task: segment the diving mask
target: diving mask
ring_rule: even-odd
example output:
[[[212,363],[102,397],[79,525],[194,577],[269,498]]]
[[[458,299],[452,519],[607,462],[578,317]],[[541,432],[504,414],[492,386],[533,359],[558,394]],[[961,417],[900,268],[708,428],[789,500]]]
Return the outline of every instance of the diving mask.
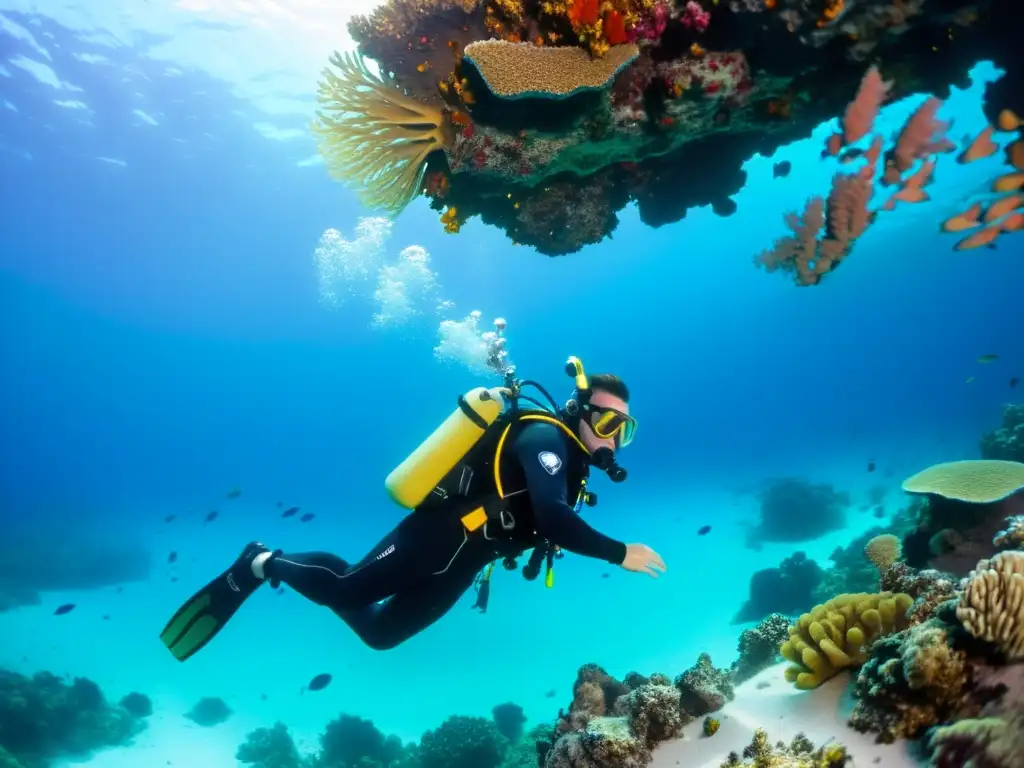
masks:
[[[605,439],[614,439],[617,448],[623,448],[631,443],[634,437],[637,425],[636,420],[631,416],[613,408],[595,405],[587,403],[583,407],[584,412],[588,414],[588,423],[598,438]]]

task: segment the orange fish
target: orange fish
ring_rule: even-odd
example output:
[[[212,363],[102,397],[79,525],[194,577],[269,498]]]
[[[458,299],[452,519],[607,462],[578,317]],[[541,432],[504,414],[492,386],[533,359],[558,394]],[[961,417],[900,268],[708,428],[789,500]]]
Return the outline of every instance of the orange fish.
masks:
[[[915,173],[906,179],[904,187],[920,189],[930,181],[935,169],[935,162],[927,159]]]
[[[982,211],[982,203],[977,203],[966,211],[948,219],[942,224],[942,230],[946,232],[959,232],[974,228],[980,225],[980,218]]]
[[[1024,198],[1020,195],[1011,195],[997,201],[988,207],[984,219],[985,223],[991,223],[1024,205]]]
[[[998,114],[997,123],[999,130],[1007,132],[1018,130],[1023,125],[1021,118],[1013,111],[1009,109],[1004,109]]]
[[[999,146],[991,139],[994,129],[990,124],[974,139],[966,150],[957,158],[958,162],[965,164],[989,157],[998,152]]]
[[[994,242],[1000,233],[1000,227],[996,226],[989,226],[963,239],[957,243],[954,249],[958,251],[969,250],[979,248],[985,246],[994,246]]]
[[[843,139],[842,135],[838,133],[834,133],[827,139],[825,153],[829,156],[838,156],[843,144]]]
[[[1024,188],[1024,172],[1018,173],[1011,173],[998,177],[993,184],[993,191],[998,192],[1014,192]]]
[[[1016,212],[1005,218],[1001,225],[1004,232],[1011,232],[1024,231],[1024,213]]]
[[[899,201],[912,204],[917,203],[926,202],[930,200],[930,196],[920,186],[913,186],[908,184],[893,195],[890,199],[894,201]]]

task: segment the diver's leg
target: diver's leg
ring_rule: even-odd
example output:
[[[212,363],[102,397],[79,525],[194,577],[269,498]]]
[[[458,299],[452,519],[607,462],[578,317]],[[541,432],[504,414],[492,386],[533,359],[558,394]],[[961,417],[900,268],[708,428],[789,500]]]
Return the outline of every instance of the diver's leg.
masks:
[[[495,556],[493,548],[480,538],[470,542],[445,572],[433,575],[428,579],[400,591],[381,605],[373,604],[355,611],[337,611],[366,645],[375,650],[390,650],[425,629],[443,617],[473,585],[476,576]]]
[[[428,579],[436,572],[443,572],[466,546],[467,534],[460,521],[452,515],[420,512],[412,512],[359,562],[353,565],[332,554],[320,552],[295,554],[277,553],[261,564],[263,575],[270,580],[283,582],[310,600],[340,613],[375,605],[379,601]]]

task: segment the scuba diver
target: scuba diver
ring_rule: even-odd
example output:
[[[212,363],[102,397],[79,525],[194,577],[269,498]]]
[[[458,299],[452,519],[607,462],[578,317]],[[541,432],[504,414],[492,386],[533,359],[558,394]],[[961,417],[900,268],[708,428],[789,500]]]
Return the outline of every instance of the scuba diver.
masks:
[[[208,644],[252,593],[266,581],[276,588],[281,582],[310,600],[333,610],[371,649],[392,649],[443,617],[471,587],[477,586],[476,608],[485,612],[494,563],[500,559],[507,570],[518,568],[517,558],[532,547],[533,553],[521,571],[528,580],[536,579],[542,563],[547,565],[546,585],[553,584],[553,561],[565,551],[609,562],[630,571],[657,577],[666,567],[659,555],[645,544],[625,544],[596,531],[579,514],[583,506],[593,506],[598,499],[586,488],[590,469],[603,470],[614,483],[624,480],[627,472],[616,463],[616,453],[632,441],[637,424],[629,412],[629,391],[621,379],[609,374],[586,375],[579,358],[569,357],[567,372],[575,379],[575,391],[561,408],[537,382],[519,380],[505,350],[504,320],[484,336],[489,346],[489,366],[504,377],[504,387],[477,388],[460,397],[454,413],[387,477],[385,485],[393,500],[412,511],[361,560],[353,564],[327,552],[287,553],[251,542],[229,568],[189,600],[168,623],[160,638],[181,662]],[[550,403],[550,408],[520,391],[524,385],[536,387]]]

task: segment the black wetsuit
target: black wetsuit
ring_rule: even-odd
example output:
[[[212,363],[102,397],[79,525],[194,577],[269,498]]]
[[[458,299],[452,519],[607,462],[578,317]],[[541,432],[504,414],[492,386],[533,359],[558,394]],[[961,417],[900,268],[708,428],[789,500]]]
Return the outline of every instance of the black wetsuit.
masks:
[[[544,540],[570,552],[619,564],[625,559],[626,545],[597,532],[573,508],[587,470],[586,458],[561,430],[549,423],[523,423],[504,452],[501,466],[509,513],[504,526],[494,519],[478,530],[469,533],[460,521],[460,506],[447,500],[426,502],[407,516],[358,563],[351,564],[329,553],[277,554],[263,568],[268,579],[283,582],[307,598],[334,610],[371,649],[391,649],[443,617],[472,585],[479,571],[499,557],[514,556]]]

